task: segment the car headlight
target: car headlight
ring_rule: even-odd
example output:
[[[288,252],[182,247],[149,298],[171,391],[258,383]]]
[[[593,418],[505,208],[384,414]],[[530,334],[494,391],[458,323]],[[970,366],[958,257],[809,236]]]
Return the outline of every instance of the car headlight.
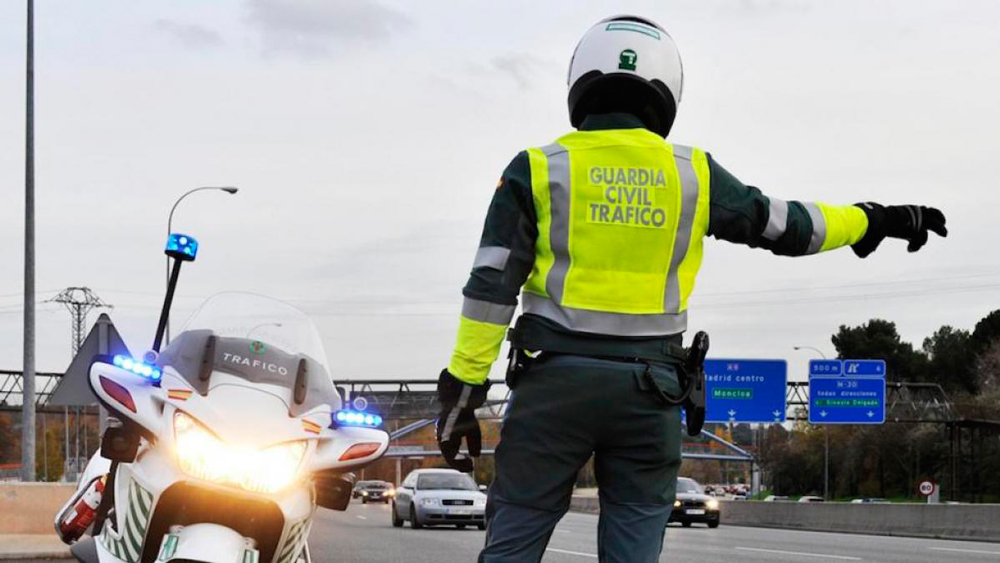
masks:
[[[426,498],[422,498],[419,503],[423,506],[433,507],[434,506],[440,506],[440,500],[437,498],[430,497]]]
[[[675,508],[681,506],[681,501],[677,500],[675,500],[674,505]]]
[[[387,496],[391,496],[389,497],[395,496],[395,491],[394,489],[390,489],[385,492],[386,497]]]
[[[707,509],[712,510],[717,510],[719,507],[719,501],[713,498],[707,501],[706,504]]]
[[[284,443],[261,450],[251,450],[232,446],[220,440],[192,417],[178,410],[174,416],[175,448],[178,463],[182,471],[192,477],[212,482],[235,485],[252,492],[273,493],[283,489],[295,481],[308,444],[303,440]]]
[[[475,499],[474,502],[474,507],[481,508],[485,507],[486,505],[486,499]]]
[[[368,491],[361,491],[361,496],[367,496],[369,495]]]

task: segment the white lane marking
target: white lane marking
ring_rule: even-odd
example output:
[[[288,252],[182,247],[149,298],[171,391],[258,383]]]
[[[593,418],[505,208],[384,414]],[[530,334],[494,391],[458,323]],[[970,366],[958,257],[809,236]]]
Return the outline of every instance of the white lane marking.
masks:
[[[360,515],[355,516],[359,519],[365,520],[368,518],[365,518],[367,517]]]
[[[932,550],[951,552],[970,553],[992,555],[1000,556],[1000,552],[996,551],[977,550],[953,548],[933,547],[928,548]]]
[[[587,557],[597,559],[598,557],[597,555],[593,554],[571,551],[558,549],[549,547],[545,550],[557,553],[572,555]]]
[[[825,558],[844,560],[861,561],[862,559],[858,557],[823,554],[803,552],[797,552],[778,550],[756,548],[744,547],[735,547],[734,550],[768,553],[790,555]]]

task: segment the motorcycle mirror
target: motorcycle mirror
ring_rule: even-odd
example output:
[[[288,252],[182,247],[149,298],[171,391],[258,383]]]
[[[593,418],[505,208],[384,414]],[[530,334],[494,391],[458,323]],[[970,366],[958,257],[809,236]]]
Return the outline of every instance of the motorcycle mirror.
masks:
[[[308,372],[306,358],[300,358],[298,365],[294,389],[294,394],[293,398],[296,405],[302,405],[305,401],[308,389]]]
[[[117,418],[108,418],[108,426],[101,440],[101,456],[107,459],[123,463],[132,463],[136,457],[139,445],[139,434]]]

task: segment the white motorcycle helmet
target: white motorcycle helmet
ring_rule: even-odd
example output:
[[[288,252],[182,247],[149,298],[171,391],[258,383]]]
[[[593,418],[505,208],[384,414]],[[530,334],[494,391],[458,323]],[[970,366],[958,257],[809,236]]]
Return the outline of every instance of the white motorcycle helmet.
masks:
[[[636,114],[649,129],[665,137],[673,124],[683,87],[683,70],[679,52],[671,37],[658,25],[648,19],[629,15],[606,18],[592,27],[578,43],[569,67],[568,80],[569,91],[568,100],[571,124],[578,128],[586,116],[595,113],[626,112]]]

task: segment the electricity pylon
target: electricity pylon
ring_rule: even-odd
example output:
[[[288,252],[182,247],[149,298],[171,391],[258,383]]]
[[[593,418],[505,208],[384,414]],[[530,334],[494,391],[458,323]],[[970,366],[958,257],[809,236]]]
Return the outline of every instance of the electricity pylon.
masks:
[[[71,315],[72,344],[73,358],[75,358],[86,337],[86,319],[89,312],[96,308],[113,308],[113,306],[103,301],[87,287],[69,287],[60,292],[57,296],[45,302],[51,302],[62,303],[69,311]],[[65,458],[67,462],[67,469],[72,467],[79,472],[80,428],[80,408],[75,406],[75,462],[72,466],[68,464],[70,457],[70,442],[68,408],[64,408],[65,440]],[[87,454],[86,432],[84,430],[84,450]]]
[[[71,314],[72,348],[74,357],[82,345],[86,336],[86,319],[89,312],[96,308],[113,308],[113,306],[103,301],[93,291],[86,287],[69,287],[53,298],[46,301],[64,304]]]

